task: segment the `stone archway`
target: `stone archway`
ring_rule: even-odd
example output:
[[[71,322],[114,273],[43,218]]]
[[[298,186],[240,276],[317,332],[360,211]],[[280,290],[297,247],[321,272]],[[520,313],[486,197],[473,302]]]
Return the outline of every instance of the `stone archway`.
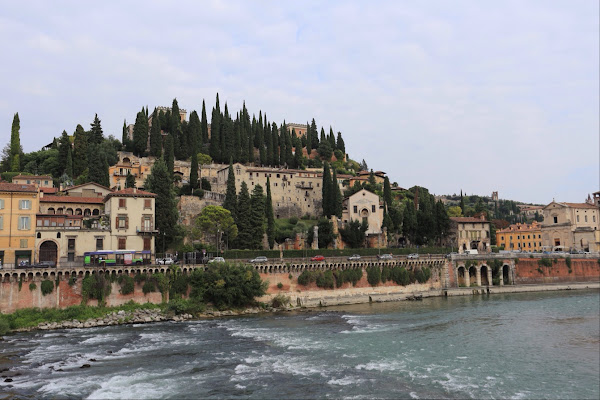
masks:
[[[491,285],[491,283],[488,278],[488,273],[489,267],[485,265],[482,265],[480,270],[481,282],[481,286],[487,286]]]
[[[56,267],[58,255],[58,247],[55,242],[50,240],[45,240],[47,241],[42,242],[39,249],[39,262],[53,262]]]
[[[475,283],[476,285],[477,281],[477,269],[473,266],[472,265],[469,269],[468,274],[469,272],[469,280],[471,284]]]
[[[466,270],[464,266],[460,266],[457,270],[457,283],[459,287],[464,287],[469,286],[467,283],[467,278],[468,278]]]
[[[514,283],[512,281],[511,283],[510,272],[510,266],[505,264],[502,268],[502,281],[504,285],[509,285]]]

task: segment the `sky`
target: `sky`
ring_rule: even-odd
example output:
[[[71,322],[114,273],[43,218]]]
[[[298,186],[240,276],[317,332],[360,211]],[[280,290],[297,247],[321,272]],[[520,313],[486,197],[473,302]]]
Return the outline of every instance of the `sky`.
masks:
[[[79,123],[87,129],[97,112],[105,133],[120,138],[124,119],[131,124],[141,107],[169,106],[176,97],[181,108],[200,111],[205,99],[209,117],[217,94],[234,114],[245,102],[250,113],[267,112],[268,121],[306,123],[314,118],[318,126],[342,132],[350,157],[385,173],[402,187],[423,186],[436,194],[464,193],[486,195],[498,190],[500,198],[539,204],[555,201],[582,202],[591,193],[600,190],[600,119],[599,2],[595,0],[418,1],[414,0],[348,1],[150,1],[92,2],[70,1],[0,1],[0,130],[0,149],[9,141],[13,114],[20,113],[22,147],[27,152],[39,149],[66,130],[71,135]]]

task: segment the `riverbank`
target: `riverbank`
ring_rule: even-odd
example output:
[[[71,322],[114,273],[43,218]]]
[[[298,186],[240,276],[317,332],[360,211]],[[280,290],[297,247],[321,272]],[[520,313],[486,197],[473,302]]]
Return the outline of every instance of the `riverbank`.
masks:
[[[86,306],[71,307],[63,310],[35,309],[21,310],[12,314],[1,316],[0,321],[12,321],[14,328],[5,329],[1,334],[41,330],[74,329],[131,324],[141,324],[168,321],[179,322],[189,320],[239,316],[272,312],[308,310],[320,307],[415,300],[431,297],[444,297],[554,291],[600,289],[600,282],[577,282],[568,284],[520,285],[440,289],[429,289],[422,287],[407,288],[403,287],[382,287],[349,289],[342,291],[315,290],[299,293],[301,306],[293,306],[294,300],[285,293],[260,297],[262,307],[252,307],[236,310],[227,310],[203,309],[195,312],[187,310],[176,312],[173,303],[159,305],[148,303],[143,304],[129,303],[123,306],[107,308]],[[81,317],[85,315],[93,315],[88,318]]]

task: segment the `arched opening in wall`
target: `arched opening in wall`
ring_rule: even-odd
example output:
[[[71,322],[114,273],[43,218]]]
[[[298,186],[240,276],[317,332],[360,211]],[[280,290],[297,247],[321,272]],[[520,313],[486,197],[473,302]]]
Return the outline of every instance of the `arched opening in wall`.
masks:
[[[56,212],[54,208],[53,207],[49,207],[51,208],[48,208],[47,213],[48,214],[54,215]]]
[[[77,208],[75,211],[75,215],[82,215],[82,213],[83,213],[81,208]]]
[[[484,265],[482,265],[480,270],[481,278],[481,284],[482,286],[491,284],[488,279],[488,267]]]
[[[462,266],[457,269],[457,282],[459,287],[463,287],[466,286],[466,272],[465,267]]]
[[[472,265],[469,269],[469,276],[470,284],[476,283],[476,268],[473,266]]]
[[[99,209],[94,209],[92,214],[95,216],[98,216],[100,212]]]
[[[73,209],[71,208],[67,208],[66,210],[66,214],[69,215],[73,215]]]
[[[467,248],[466,244],[463,244],[462,248],[463,246],[463,251],[466,251],[467,249]]]
[[[509,285],[513,283],[510,280],[510,266],[508,265],[503,265],[502,270],[502,276],[503,282],[505,285]]]
[[[43,241],[40,246],[39,253],[39,259],[40,263],[43,262],[48,262],[55,263],[52,265],[56,266],[58,250],[55,242],[49,240]]]
[[[87,217],[91,216],[91,210],[87,208],[84,210],[84,214],[83,215]]]

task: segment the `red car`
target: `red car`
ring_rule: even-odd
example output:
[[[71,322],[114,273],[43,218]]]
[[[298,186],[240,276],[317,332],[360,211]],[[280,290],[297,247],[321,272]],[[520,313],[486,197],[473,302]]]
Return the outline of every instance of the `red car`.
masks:
[[[311,258],[311,261],[324,261],[325,259],[325,257],[321,255],[316,255]]]

